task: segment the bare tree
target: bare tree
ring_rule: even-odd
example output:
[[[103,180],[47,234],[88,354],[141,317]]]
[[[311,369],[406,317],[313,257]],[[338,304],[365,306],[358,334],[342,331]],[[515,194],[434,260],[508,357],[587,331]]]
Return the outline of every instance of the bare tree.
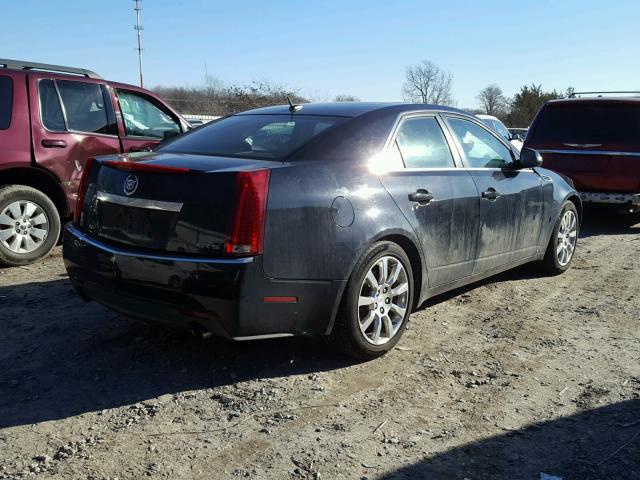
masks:
[[[443,105],[450,105],[454,103],[452,97],[452,86],[453,78],[451,74],[444,71],[432,62],[425,59],[422,63],[407,67],[406,72],[406,79],[402,91],[405,101],[416,103],[427,103]]]
[[[349,94],[337,94],[333,100],[333,102],[359,102],[360,98],[357,97]]]
[[[482,104],[486,114],[491,115],[499,115],[504,112],[506,105],[506,100],[500,87],[496,84],[491,84],[481,90],[477,96],[478,101]]]
[[[155,92],[162,96],[181,113],[217,115],[224,115],[254,108],[278,104],[287,104],[287,96],[295,103],[307,103],[306,99],[297,92],[283,85],[272,83],[268,81],[255,81],[247,85],[227,85],[212,77],[206,76],[204,86],[194,87],[169,87],[159,86],[154,88]]]

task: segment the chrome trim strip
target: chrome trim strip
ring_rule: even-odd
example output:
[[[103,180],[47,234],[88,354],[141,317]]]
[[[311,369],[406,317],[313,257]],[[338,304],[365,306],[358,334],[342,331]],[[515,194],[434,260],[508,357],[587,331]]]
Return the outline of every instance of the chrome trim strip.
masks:
[[[291,333],[278,333],[274,334],[270,334],[250,336],[246,336],[232,337],[233,340],[238,341],[258,340],[265,339],[271,339],[288,337],[292,337],[295,335]]]
[[[618,151],[596,150],[581,150],[559,149],[548,149],[544,150],[538,150],[541,154],[548,153],[564,154],[587,155],[598,155],[621,156],[636,156],[640,157],[640,152],[624,152]]]
[[[585,202],[619,204],[623,204],[640,205],[640,193],[631,194],[627,193],[594,192],[578,192],[581,198]]]
[[[98,191],[97,196],[97,200],[123,206],[175,212],[180,212],[184,203],[146,199],[122,196],[104,192]]]
[[[192,263],[221,264],[234,264],[239,265],[253,263],[253,257],[248,257],[225,259],[216,258],[184,257],[169,255],[165,255],[149,254],[145,252],[125,250],[120,248],[111,246],[96,240],[90,237],[82,232],[70,223],[65,226],[66,231],[78,240],[86,243],[94,247],[114,255],[118,255],[155,260]]]
[[[595,147],[599,147],[603,145],[601,143],[597,144],[592,144],[584,143],[586,144],[572,143],[564,143],[565,146],[572,147],[580,147],[584,148]]]

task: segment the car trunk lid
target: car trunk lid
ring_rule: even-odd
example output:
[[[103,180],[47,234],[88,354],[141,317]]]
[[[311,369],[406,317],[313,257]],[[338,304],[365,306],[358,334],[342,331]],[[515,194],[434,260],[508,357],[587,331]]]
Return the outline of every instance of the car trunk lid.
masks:
[[[88,185],[85,197],[81,225],[92,234],[106,241],[139,249],[167,252],[178,254],[192,254],[212,255],[237,254],[242,252],[225,252],[225,247],[237,223],[235,217],[238,201],[239,175],[281,166],[281,162],[218,157],[160,153],[104,158],[99,163],[99,170],[94,181]]]

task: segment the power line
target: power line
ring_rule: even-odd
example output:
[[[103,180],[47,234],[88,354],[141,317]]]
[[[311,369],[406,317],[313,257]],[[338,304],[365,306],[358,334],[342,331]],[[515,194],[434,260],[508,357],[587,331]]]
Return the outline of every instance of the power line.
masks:
[[[143,27],[140,23],[140,13],[142,9],[141,4],[141,0],[135,0],[135,5],[134,9],[136,14],[136,25],[134,25],[134,28],[137,32],[137,47],[139,64],[140,86],[144,88],[143,73],[142,54],[143,50],[142,45],[142,33]]]

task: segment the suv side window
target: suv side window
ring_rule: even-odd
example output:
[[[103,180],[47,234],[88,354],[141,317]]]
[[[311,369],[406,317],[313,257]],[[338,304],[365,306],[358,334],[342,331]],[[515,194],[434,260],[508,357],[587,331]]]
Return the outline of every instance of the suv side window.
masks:
[[[67,123],[67,129],[73,131],[92,133],[111,134],[105,103],[103,92],[100,84],[79,82],[64,80],[57,80],[57,84],[64,109]]]
[[[116,134],[113,123],[109,121],[105,98],[108,99],[101,84],[62,80],[43,79],[39,83],[40,106],[43,125],[50,131],[61,132],[70,131],[86,133],[105,134],[112,135]]]
[[[396,139],[396,144],[404,161],[406,168],[448,168],[455,167],[454,161],[449,146],[435,117],[413,117],[405,120],[401,123]]]
[[[467,162],[467,168],[503,168],[513,163],[513,160],[510,149],[503,144],[492,134],[487,130],[473,122],[464,119],[453,117],[447,117],[448,122],[453,132],[463,149]]]
[[[54,81],[49,79],[44,79],[39,82],[39,96],[42,122],[46,129],[56,132],[62,132],[66,131],[66,127],[64,118],[58,95]]]
[[[169,114],[156,105],[149,99],[142,95],[134,92],[118,89],[117,92],[124,123],[126,136],[131,137],[141,137],[158,139],[162,140],[182,133],[178,121]]]
[[[5,130],[9,128],[11,121],[13,94],[13,83],[11,77],[5,76],[0,76],[0,130]]]

